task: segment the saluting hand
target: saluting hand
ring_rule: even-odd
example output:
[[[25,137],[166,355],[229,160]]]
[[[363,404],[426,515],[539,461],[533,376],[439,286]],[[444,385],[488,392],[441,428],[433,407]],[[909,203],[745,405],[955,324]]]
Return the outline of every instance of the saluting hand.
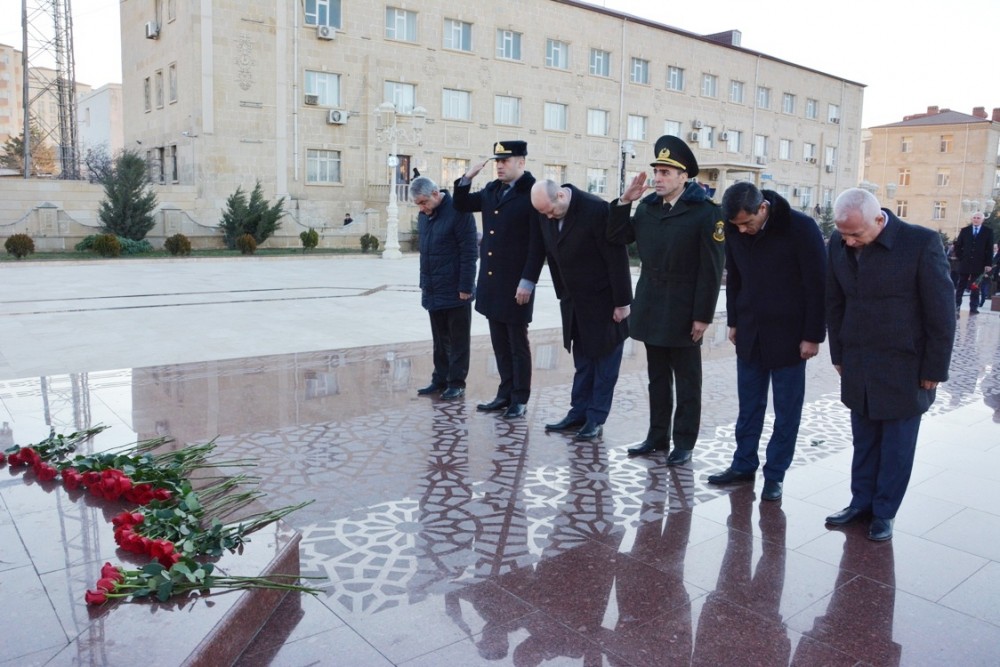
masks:
[[[478,175],[486,165],[492,158],[489,158],[485,160],[472,166],[464,175],[464,177],[470,180],[474,179],[476,175]]]
[[[644,171],[635,176],[626,188],[619,199],[620,203],[630,203],[635,201],[641,199],[645,191],[649,189],[647,185],[647,175]]]

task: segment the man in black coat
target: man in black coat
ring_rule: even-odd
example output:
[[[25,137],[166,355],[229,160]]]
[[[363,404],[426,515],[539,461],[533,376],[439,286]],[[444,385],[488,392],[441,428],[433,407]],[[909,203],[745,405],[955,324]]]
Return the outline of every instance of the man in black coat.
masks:
[[[417,177],[409,186],[409,198],[419,209],[418,224],[420,255],[420,284],[423,306],[429,313],[432,334],[434,371],[430,385],[418,390],[418,395],[428,395],[441,392],[441,399],[454,400],[464,396],[470,358],[471,302],[474,286],[477,249],[477,231],[473,214],[456,211],[450,196],[427,177]]]
[[[758,448],[766,413],[769,384],[774,397],[774,427],[767,445],[762,499],[774,501],[781,498],[784,475],[793,459],[804,399],[806,362],[817,355],[820,343],[825,339],[824,299],[825,281],[825,248],[821,232],[813,219],[791,208],[786,200],[771,190],[761,191],[750,182],[740,182],[727,189],[722,198],[722,213],[726,223],[726,295],[728,338],[736,346],[739,413],[735,429],[736,448],[730,468],[707,479],[714,484],[753,481],[759,463]]]
[[[564,345],[573,355],[575,370],[569,413],[560,421],[546,426],[548,431],[576,431],[575,440],[592,440],[601,436],[610,409],[622,357],[624,342],[628,335],[628,318],[632,296],[631,272],[626,247],[607,242],[606,225],[609,209],[606,202],[571,185],[558,186],[552,179],[535,182],[531,192],[531,204],[539,212],[538,223],[555,290],[561,309]],[[539,252],[531,272],[536,282],[543,258]]]
[[[905,494],[913,464],[920,419],[934,401],[937,384],[947,380],[955,332],[955,319],[952,313],[953,284],[938,232],[903,222],[886,209],[880,209],[877,199],[864,189],[852,188],[839,195],[834,205],[836,230],[829,241],[826,296],[829,343],[832,361],[841,378],[841,400],[851,411],[853,446],[850,506],[826,518],[830,525],[843,525],[863,517],[873,517],[867,537],[878,542],[892,538],[893,520]]]
[[[984,274],[988,276],[991,271],[993,248],[993,237],[991,228],[982,224],[985,218],[983,212],[977,211],[972,215],[971,224],[960,230],[954,245],[954,253],[957,259],[958,280],[956,286],[956,311],[960,310],[965,290],[971,287],[973,282]],[[970,300],[970,314],[978,314],[979,303],[979,294],[974,294]]]
[[[530,393],[531,373],[531,357],[527,330],[533,313],[533,283],[524,279],[530,245],[540,243],[537,226],[534,222],[536,214],[530,204],[530,190],[536,179],[524,169],[528,145],[523,141],[506,141],[493,144],[494,157],[474,165],[455,183],[454,202],[456,209],[465,212],[481,212],[483,237],[480,246],[480,264],[476,295],[476,310],[487,318],[500,379],[496,396],[492,401],[476,405],[479,411],[503,411],[503,417],[508,419],[524,417]],[[496,163],[497,178],[476,193],[470,192],[472,181],[492,158]]]

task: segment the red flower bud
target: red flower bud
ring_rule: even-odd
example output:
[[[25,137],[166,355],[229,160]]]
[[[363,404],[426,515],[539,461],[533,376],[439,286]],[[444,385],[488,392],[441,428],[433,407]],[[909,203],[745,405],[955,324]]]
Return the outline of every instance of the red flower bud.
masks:
[[[126,579],[120,570],[109,562],[106,562],[101,569],[101,578],[111,579],[117,582],[122,582]]]
[[[103,577],[98,580],[96,585],[97,589],[103,590],[109,592],[114,592],[117,586],[117,580]]]
[[[162,488],[156,488],[153,492],[153,498],[162,502],[168,501],[172,498],[172,494],[168,489]]]
[[[4,453],[0,453],[0,466],[4,465],[6,462],[6,456]]]
[[[95,590],[88,590],[85,595],[85,600],[88,605],[99,605],[105,603],[107,600],[107,596],[106,591],[99,589]]]
[[[34,471],[37,478],[41,481],[49,481],[55,478],[58,474],[58,470],[51,466],[45,463],[39,463],[34,466]]]
[[[88,471],[83,473],[82,478],[83,484],[88,488],[100,482],[101,476],[99,472],[93,471]]]

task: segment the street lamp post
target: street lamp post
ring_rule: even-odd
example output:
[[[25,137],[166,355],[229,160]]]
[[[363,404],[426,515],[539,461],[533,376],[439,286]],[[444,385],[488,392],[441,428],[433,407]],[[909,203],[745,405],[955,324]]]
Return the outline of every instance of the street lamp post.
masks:
[[[380,144],[390,142],[390,153],[387,160],[389,171],[389,202],[387,208],[387,223],[385,249],[382,254],[382,259],[398,259],[402,257],[398,237],[398,202],[396,182],[396,174],[399,162],[398,155],[398,144],[400,140],[422,145],[423,141],[422,137],[426,118],[426,109],[420,106],[413,108],[409,127],[397,124],[398,116],[394,103],[384,102],[375,109],[376,142]]]
[[[619,196],[623,195],[626,185],[626,173],[627,159],[629,156],[634,157],[634,144],[630,141],[623,141],[620,145],[620,171]]]

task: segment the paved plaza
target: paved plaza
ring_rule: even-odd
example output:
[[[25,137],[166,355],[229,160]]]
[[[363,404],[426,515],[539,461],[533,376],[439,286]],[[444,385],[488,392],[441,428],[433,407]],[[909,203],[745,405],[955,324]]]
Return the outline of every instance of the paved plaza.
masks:
[[[94,448],[168,434],[183,444],[216,440],[220,458],[255,457],[269,507],[316,500],[286,520],[301,535],[299,567],[323,589],[319,596],[289,596],[239,658],[237,665],[428,666],[521,665],[997,665],[1000,640],[1000,313],[960,314],[951,376],[922,424],[914,474],[890,543],[869,542],[863,524],[831,531],[822,518],[849,503],[850,428],[826,345],[808,367],[806,402],[796,455],[780,503],[761,502],[757,485],[709,486],[705,480],[730,462],[736,413],[735,361],[720,312],[706,336],[702,433],[689,466],[667,468],[662,457],[628,459],[624,449],[644,436],[648,417],[644,348],[630,340],[603,441],[582,444],[543,429],[567,411],[573,361],[561,346],[558,307],[546,272],[541,282],[531,332],[534,372],[527,419],[509,421],[476,411],[475,402],[493,397],[498,380],[484,318],[473,317],[472,365],[466,397],[453,403],[415,395],[432,375],[429,323],[420,305],[415,255],[394,261],[364,256],[2,264],[0,268],[0,418],[18,445],[101,422],[112,427],[95,439]],[[86,609],[80,586],[106,560],[120,559],[100,511],[76,512],[59,486],[44,492],[25,473],[0,473],[0,665],[118,665],[114,643],[156,632],[157,623],[184,623],[192,608],[146,610],[142,604]]]

